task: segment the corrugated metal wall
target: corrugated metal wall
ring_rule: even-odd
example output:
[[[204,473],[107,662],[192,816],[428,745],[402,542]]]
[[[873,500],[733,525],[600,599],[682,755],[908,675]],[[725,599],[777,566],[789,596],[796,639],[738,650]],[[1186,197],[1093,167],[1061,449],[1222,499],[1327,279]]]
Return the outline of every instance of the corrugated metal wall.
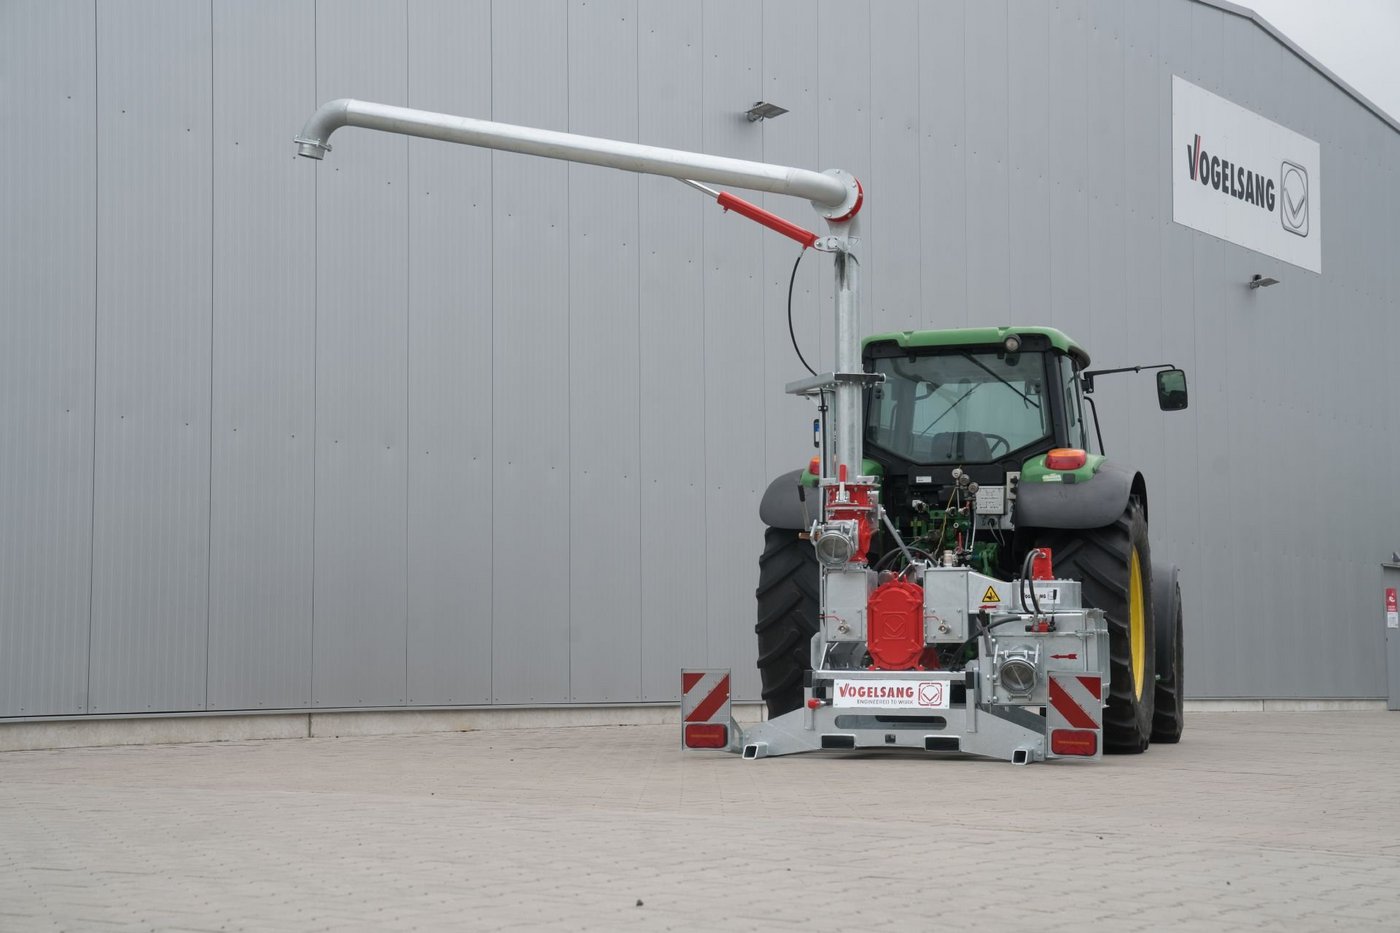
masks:
[[[865,184],[864,323],[868,329],[1043,321],[1070,331],[1106,366],[1174,359],[1190,371],[1194,404],[1185,414],[1159,415],[1147,377],[1106,382],[1098,396],[1111,451],[1147,469],[1157,553],[1183,565],[1192,696],[1381,696],[1380,561],[1399,545],[1392,465],[1400,457],[1392,355],[1400,340],[1400,135],[1250,20],[1199,2],[889,2],[553,0],[4,1],[0,11],[0,632],[0,717],[160,711],[670,701],[680,665],[733,665],[742,695],[756,695],[751,597],[760,532],[755,505],[768,478],[806,459],[810,409],[780,391],[797,374],[783,312],[794,248],[670,181],[346,129],[324,164],[295,159],[291,139],[318,101],[346,96],[858,174]],[[1321,277],[1171,223],[1170,76],[1175,73],[1321,142],[1327,217]],[[811,355],[829,356],[830,260],[811,256],[796,278],[796,333]],[[791,113],[755,126],[740,113],[761,98]],[[775,197],[760,200],[807,224],[807,206]],[[1265,292],[1243,286],[1254,272],[1284,280]]]

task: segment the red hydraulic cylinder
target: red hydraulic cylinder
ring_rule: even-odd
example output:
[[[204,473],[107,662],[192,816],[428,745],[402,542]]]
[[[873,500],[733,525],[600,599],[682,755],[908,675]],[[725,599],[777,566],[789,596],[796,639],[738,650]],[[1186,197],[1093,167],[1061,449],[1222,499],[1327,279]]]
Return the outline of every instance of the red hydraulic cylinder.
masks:
[[[818,239],[817,235],[754,204],[727,192],[718,192],[717,202],[726,211],[731,210],[799,243],[805,248],[813,247]]]

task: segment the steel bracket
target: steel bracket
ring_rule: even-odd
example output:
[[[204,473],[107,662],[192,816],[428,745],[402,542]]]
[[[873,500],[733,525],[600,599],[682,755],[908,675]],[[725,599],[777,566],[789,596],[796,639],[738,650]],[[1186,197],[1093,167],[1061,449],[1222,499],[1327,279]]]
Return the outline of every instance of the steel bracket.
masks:
[[[859,237],[830,235],[818,237],[812,245],[813,249],[822,252],[834,253],[850,251],[861,242]]]
[[[785,384],[785,393],[801,396],[814,396],[834,389],[841,384],[856,384],[863,388],[883,383],[885,379],[884,373],[846,372],[827,372]]]

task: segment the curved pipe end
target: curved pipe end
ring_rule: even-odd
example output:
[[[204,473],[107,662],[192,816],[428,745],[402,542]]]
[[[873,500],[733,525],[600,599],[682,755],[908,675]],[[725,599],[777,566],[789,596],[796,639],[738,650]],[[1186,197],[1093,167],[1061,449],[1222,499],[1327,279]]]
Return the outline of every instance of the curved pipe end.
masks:
[[[320,106],[307,122],[302,132],[294,141],[298,145],[298,156],[320,160],[332,149],[327,140],[334,131],[348,122],[348,112],[354,101],[342,98],[330,101]]]
[[[843,200],[833,204],[811,201],[812,205],[831,225],[842,224],[851,221],[863,206],[863,189],[858,180],[849,172],[839,169],[831,169],[822,174],[838,179],[843,189]]]

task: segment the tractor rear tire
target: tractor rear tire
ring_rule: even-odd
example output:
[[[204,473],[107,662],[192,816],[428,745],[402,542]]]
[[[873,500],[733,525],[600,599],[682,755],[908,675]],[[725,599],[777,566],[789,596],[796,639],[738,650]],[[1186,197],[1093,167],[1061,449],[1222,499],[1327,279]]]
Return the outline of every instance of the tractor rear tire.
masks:
[[[1167,581],[1154,581],[1159,588],[1158,593],[1154,599],[1157,625],[1157,670],[1153,726],[1151,737],[1153,743],[1174,744],[1179,742],[1184,728],[1184,696],[1183,679],[1184,663],[1183,640],[1183,617],[1180,588],[1170,574]]]
[[[1118,521],[1104,528],[1045,532],[1036,546],[1050,548],[1055,576],[1081,581],[1083,604],[1104,611],[1109,632],[1110,684],[1108,703],[1103,715],[1103,747],[1108,753],[1134,754],[1146,751],[1153,731],[1155,690],[1155,647],[1151,571],[1147,524],[1139,502],[1133,498]]]
[[[810,542],[798,537],[798,531],[768,527],[765,536],[765,547],[759,562],[759,583],[756,591],[757,613],[758,666],[762,683],[762,696],[767,705],[769,718],[773,718],[799,708],[804,700],[804,676],[810,669],[810,640],[818,629],[820,577],[815,552]]]

